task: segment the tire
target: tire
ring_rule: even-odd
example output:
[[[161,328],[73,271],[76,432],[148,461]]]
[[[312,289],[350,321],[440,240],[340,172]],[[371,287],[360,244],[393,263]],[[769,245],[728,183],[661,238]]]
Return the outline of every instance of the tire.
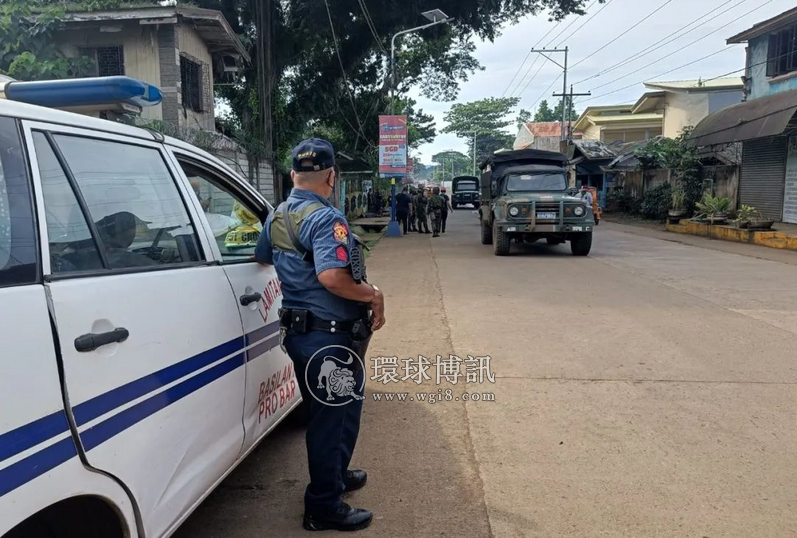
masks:
[[[491,245],[493,242],[492,227],[488,226],[482,218],[481,223],[481,244],[486,245]]]
[[[458,207],[458,204],[456,202],[452,202],[452,207],[455,211]]]
[[[549,237],[547,239],[546,237],[547,244],[550,246],[555,246],[563,243],[564,241],[563,240]]]
[[[590,253],[592,244],[592,238],[593,234],[591,233],[584,233],[575,235],[571,242],[571,251],[574,256],[586,256]]]
[[[494,254],[497,256],[505,256],[509,255],[511,246],[511,236],[505,232],[500,231],[497,227],[493,227],[492,234]]]
[[[474,202],[476,203],[473,203],[474,208],[478,210],[479,209],[481,204],[478,202]]]

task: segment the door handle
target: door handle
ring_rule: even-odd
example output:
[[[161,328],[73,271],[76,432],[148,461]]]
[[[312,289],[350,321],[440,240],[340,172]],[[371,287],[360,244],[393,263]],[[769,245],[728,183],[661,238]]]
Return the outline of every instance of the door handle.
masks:
[[[124,328],[117,328],[111,331],[97,334],[90,333],[77,337],[74,342],[75,348],[78,352],[88,352],[96,350],[100,347],[114,343],[120,343],[128,339],[129,335],[129,331]]]
[[[250,294],[243,295],[239,298],[241,306],[247,306],[253,303],[257,302],[262,301],[262,295],[258,292]]]

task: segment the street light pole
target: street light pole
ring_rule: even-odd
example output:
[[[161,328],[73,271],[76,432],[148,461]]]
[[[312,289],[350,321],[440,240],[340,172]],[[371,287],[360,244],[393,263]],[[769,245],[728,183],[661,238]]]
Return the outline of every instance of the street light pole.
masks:
[[[390,115],[394,114],[395,102],[395,89],[396,85],[395,66],[395,59],[396,39],[400,36],[419,31],[438,25],[447,23],[452,20],[439,10],[433,10],[422,14],[431,21],[430,23],[398,32],[392,36],[391,43],[390,70]]]
[[[477,172],[477,149],[476,151],[477,136],[478,132],[474,130],[473,145],[473,175],[478,177]]]

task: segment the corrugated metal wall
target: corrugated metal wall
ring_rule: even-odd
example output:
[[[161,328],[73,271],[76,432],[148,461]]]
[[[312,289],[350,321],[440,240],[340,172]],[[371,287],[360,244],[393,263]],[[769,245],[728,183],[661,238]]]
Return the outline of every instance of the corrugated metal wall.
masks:
[[[787,137],[773,137],[771,138],[757,139],[744,142],[741,179],[739,189],[739,195],[740,203],[753,206],[765,216],[779,221],[782,217],[783,201],[785,181]]]

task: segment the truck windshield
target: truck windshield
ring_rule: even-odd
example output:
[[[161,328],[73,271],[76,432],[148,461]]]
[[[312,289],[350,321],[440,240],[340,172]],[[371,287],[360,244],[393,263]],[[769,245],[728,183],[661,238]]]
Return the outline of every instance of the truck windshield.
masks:
[[[507,192],[547,191],[562,191],[567,188],[567,184],[564,173],[548,172],[549,173],[527,174],[512,174],[507,176],[506,185]]]
[[[459,181],[456,185],[456,191],[474,191],[478,190],[476,180],[472,181]]]

